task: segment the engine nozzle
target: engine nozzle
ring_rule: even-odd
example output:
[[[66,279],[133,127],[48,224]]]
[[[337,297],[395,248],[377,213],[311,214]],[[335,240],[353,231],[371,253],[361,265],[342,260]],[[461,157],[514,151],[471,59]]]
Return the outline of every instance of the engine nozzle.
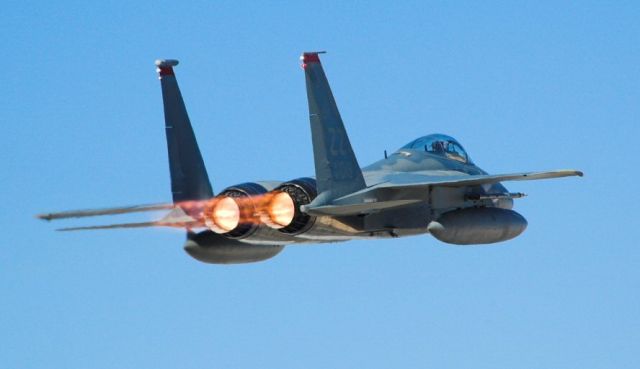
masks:
[[[266,195],[260,213],[260,218],[261,222],[274,229],[276,229],[283,233],[295,235],[305,232],[313,225],[315,219],[302,211],[300,206],[309,204],[317,195],[315,179],[310,178],[300,178],[282,184]]]
[[[291,224],[295,216],[296,208],[294,201],[288,192],[276,192],[267,197],[265,202],[264,209],[261,216],[261,221],[270,227],[276,229],[281,229]]]
[[[226,197],[215,198],[205,207],[204,216],[206,226],[215,232],[220,234],[230,232],[238,226],[240,222],[240,214],[241,216],[240,208],[236,201],[233,198],[224,196]]]

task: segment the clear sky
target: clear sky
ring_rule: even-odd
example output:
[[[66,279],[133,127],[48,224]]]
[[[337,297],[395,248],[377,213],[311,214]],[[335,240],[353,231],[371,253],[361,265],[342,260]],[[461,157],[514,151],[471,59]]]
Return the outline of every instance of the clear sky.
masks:
[[[2,240],[0,250],[0,368],[583,368],[640,368],[640,256],[638,208],[640,116],[640,4],[636,1],[594,2],[392,2],[84,1],[9,1],[0,12],[1,107],[0,182]],[[297,57],[305,50],[329,50],[322,59],[360,164],[365,165],[421,135],[440,131],[458,138],[478,165],[492,173],[573,168],[583,170],[586,177],[506,184],[510,190],[530,194],[515,206],[530,222],[527,231],[515,240],[492,246],[454,247],[427,236],[390,240],[289,247],[277,257],[261,264],[222,266],[200,264],[184,253],[182,232],[160,229],[58,233],[32,215],[46,211],[170,201],[169,180],[160,91],[153,61],[157,58],[180,58],[176,71],[215,190],[254,179],[289,179],[314,173],[303,74]],[[141,219],[126,217],[63,222],[59,226]]]

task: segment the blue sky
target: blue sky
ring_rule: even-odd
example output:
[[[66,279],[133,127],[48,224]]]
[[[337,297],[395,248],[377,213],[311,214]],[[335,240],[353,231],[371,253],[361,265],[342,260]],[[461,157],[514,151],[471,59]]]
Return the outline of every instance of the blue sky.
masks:
[[[637,240],[638,139],[640,131],[640,6],[636,1],[600,2],[347,2],[150,2],[8,2],[0,15],[2,78],[0,188],[3,237],[0,258],[0,368],[355,368],[636,368],[640,366],[640,253]],[[268,262],[230,267],[206,265],[190,259],[182,250],[183,234],[170,230],[132,230],[86,233],[58,233],[32,216],[43,211],[162,202],[170,199],[161,99],[153,62],[157,57],[181,59],[176,71],[215,190],[248,180],[293,178],[313,173],[304,80],[298,57],[302,50],[329,50],[322,58],[360,164],[365,165],[421,135],[441,131],[459,139],[477,164],[491,173],[568,168],[583,169],[586,177],[506,184],[510,190],[530,194],[515,205],[530,223],[522,237],[496,246],[453,247],[426,236],[395,240],[292,247]]]

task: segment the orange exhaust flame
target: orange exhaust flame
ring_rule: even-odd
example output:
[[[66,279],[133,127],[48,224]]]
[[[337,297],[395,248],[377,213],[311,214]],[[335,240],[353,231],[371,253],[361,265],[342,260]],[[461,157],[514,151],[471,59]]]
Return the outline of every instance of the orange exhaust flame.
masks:
[[[198,222],[215,232],[220,234],[232,231],[242,225],[259,225],[264,224],[276,230],[287,226],[293,221],[295,214],[295,203],[289,194],[285,192],[270,192],[262,195],[237,197],[221,196],[205,201],[192,201],[176,204]]]
[[[204,214],[204,224],[216,233],[226,233],[233,230],[240,224],[241,212],[239,204],[232,197],[224,197],[220,198],[217,198],[212,201],[205,207]]]
[[[279,192],[272,195],[268,202],[265,203],[261,218],[265,224],[272,228],[277,229],[283,228],[289,225],[293,221],[295,214],[295,204],[291,196],[285,192]]]

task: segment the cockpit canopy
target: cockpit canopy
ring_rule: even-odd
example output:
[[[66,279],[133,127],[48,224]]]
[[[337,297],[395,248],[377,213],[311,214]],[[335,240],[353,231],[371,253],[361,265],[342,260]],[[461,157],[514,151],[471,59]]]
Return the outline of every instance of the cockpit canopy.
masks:
[[[449,136],[441,134],[433,134],[419,138],[404,146],[400,149],[423,150],[429,153],[441,156],[464,163],[473,163],[461,145],[453,138]]]

